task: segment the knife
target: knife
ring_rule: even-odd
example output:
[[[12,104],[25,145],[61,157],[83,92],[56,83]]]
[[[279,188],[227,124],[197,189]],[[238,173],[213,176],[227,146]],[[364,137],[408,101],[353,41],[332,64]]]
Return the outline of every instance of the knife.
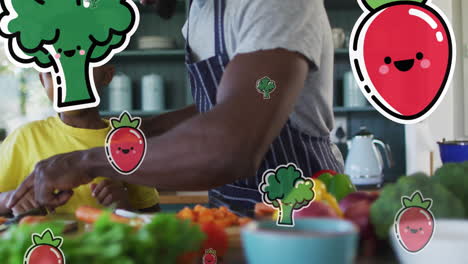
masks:
[[[17,215],[14,217],[8,220],[2,224],[0,226],[0,232],[2,232],[6,230],[12,225],[19,223],[21,220],[22,219],[27,216],[34,216],[45,215],[47,214],[47,210],[45,208],[41,207],[40,208],[36,208],[21,214]]]
[[[129,211],[121,209],[117,209],[113,212],[117,215],[127,218],[138,218],[142,219],[145,224],[150,223],[152,219],[154,216],[154,214],[142,214]]]

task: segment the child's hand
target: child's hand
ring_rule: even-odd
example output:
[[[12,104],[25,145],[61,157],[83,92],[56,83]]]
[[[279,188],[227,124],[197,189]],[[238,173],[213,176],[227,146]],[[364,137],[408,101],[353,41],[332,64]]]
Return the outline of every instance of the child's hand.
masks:
[[[109,206],[113,204],[117,204],[117,208],[126,209],[131,209],[128,197],[128,193],[126,187],[120,182],[113,181],[109,180],[104,180],[99,183],[91,185],[92,194],[98,201],[101,205],[105,206]]]
[[[36,201],[34,195],[34,190],[32,189],[26,193],[19,201],[15,206],[11,208],[11,210],[14,216],[28,212],[32,210],[40,207],[38,203]],[[8,194],[13,194],[13,191]]]

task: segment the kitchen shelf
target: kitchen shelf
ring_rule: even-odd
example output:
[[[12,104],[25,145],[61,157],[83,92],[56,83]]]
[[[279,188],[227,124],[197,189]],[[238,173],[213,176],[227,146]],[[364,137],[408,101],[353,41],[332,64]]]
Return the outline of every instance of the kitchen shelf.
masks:
[[[128,110],[132,117],[143,117],[154,116],[162,114],[167,112],[174,111],[171,109],[165,109],[167,110],[157,111],[153,111],[133,110]],[[100,111],[101,116],[108,117],[119,117],[122,112],[114,111]]]
[[[181,59],[185,58],[185,50],[181,49],[154,49],[150,50],[127,50],[120,53],[115,56],[115,58],[119,59],[120,58],[131,58],[129,59],[138,58],[138,59],[145,58],[149,58],[153,59],[156,58],[177,59]]]
[[[336,113],[340,113],[357,112],[375,112],[376,110],[374,107],[370,106],[366,106],[362,107],[334,107],[334,112]]]

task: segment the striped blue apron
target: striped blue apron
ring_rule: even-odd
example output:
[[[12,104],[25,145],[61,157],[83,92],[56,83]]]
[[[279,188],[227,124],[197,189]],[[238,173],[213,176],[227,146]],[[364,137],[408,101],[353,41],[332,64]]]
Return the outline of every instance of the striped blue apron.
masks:
[[[342,164],[337,160],[332,152],[330,137],[321,138],[313,137],[295,127],[289,119],[282,129],[280,134],[270,146],[261,165],[256,174],[237,181],[209,191],[210,206],[216,207],[221,206],[226,206],[240,215],[252,216],[254,205],[262,201],[258,188],[263,172],[269,169],[274,169],[278,166],[293,162],[308,176],[320,170],[330,169],[339,172],[343,171]],[[215,42],[215,56],[199,62],[192,62],[192,53],[189,42],[190,23],[187,23],[186,60],[193,99],[200,113],[207,112],[216,105],[217,89],[229,60],[228,54],[226,49],[224,31],[224,20],[225,0],[213,0],[215,4],[214,22]]]

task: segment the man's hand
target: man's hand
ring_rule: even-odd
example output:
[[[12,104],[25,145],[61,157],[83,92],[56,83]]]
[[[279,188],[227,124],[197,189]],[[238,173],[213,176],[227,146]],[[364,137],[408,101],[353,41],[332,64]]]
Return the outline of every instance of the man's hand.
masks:
[[[79,152],[70,153],[58,155],[37,163],[34,170],[12,195],[6,206],[11,209],[16,206],[26,194],[34,190],[35,198],[39,205],[44,206],[50,209],[53,209],[66,203],[71,197],[73,193],[73,189],[81,185],[91,182],[93,178],[88,174],[86,163],[82,162],[83,158],[83,153]]]
[[[126,209],[132,209],[129,200],[127,189],[121,182],[117,181],[108,180],[104,180],[99,183],[91,185],[92,194],[98,201],[101,205],[106,206],[110,206],[115,203],[117,208]]]
[[[28,212],[32,210],[40,207],[38,203],[36,202],[33,189],[32,189],[24,195],[20,200],[11,210],[14,216]],[[10,195],[14,194],[13,193],[12,191]]]
[[[34,195],[34,190],[30,189],[19,201],[14,207],[10,209],[5,209],[5,205],[7,202],[11,197],[15,191],[6,192],[1,194],[0,196],[0,200],[1,214],[4,215],[11,213],[16,216],[17,215],[27,212],[40,207],[38,203],[36,201]]]

